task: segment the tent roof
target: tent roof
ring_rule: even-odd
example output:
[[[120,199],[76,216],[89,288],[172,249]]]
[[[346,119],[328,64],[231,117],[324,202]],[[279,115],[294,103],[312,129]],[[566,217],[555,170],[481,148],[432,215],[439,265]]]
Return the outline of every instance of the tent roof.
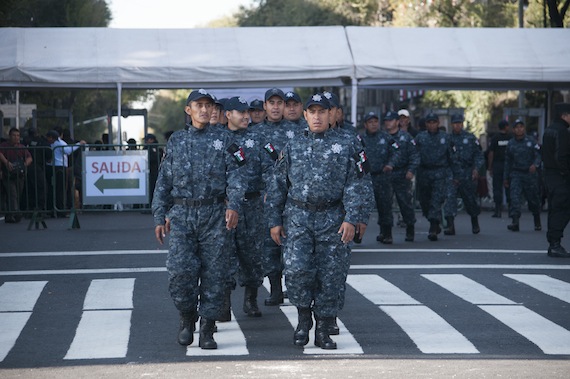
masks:
[[[502,88],[506,89],[529,88],[570,88],[570,43],[563,41],[570,41],[570,29],[454,28],[391,28],[347,27],[346,31],[354,59],[356,74],[360,85],[436,88]]]
[[[343,85],[340,78],[353,75],[352,59],[343,27],[332,26],[319,28],[303,27],[174,29],[53,28],[0,28],[0,86],[23,87],[80,87],[85,88],[114,87],[120,82],[124,88],[178,88],[201,87],[210,88],[229,87],[261,87],[271,85],[292,86],[301,83],[308,85]]]
[[[426,28],[330,27],[270,27],[248,28],[181,29],[44,28],[0,28],[0,87],[11,88],[73,87],[82,88],[116,88],[119,82],[123,88],[227,88],[285,86],[337,86],[350,84],[350,78],[357,78],[359,86],[435,88],[526,89],[570,89],[570,43],[570,29]]]

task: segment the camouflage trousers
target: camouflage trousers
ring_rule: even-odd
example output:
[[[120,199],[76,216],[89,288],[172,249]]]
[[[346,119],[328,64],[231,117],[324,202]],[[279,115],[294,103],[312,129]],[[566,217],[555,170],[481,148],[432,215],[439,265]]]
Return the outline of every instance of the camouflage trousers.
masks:
[[[477,182],[472,179],[472,170],[462,170],[460,177],[458,179],[458,183],[453,183],[449,186],[447,196],[444,207],[444,217],[455,217],[457,214],[457,199],[459,195],[463,201],[466,211],[471,216],[478,216],[480,213],[480,207],[477,198]]]
[[[423,215],[431,222],[441,222],[441,210],[450,186],[451,186],[452,176],[450,168],[444,168],[426,169],[422,168],[418,174],[417,185],[419,199]]]
[[[166,217],[171,218],[171,229],[166,267],[169,275],[169,291],[177,309],[184,312],[196,310],[199,301],[199,315],[208,319],[219,319],[223,303],[229,267],[229,252],[227,248],[227,239],[230,235],[225,226],[225,207],[223,203],[209,206],[189,207],[175,204]]]
[[[392,189],[397,201],[403,220],[406,225],[414,225],[416,221],[415,215],[414,202],[412,187],[412,181],[405,178],[406,170],[399,170],[393,172],[391,176]]]
[[[286,209],[287,219],[285,226],[285,233],[288,237],[285,243],[284,253],[285,273],[285,281],[290,302],[297,307],[307,308],[312,306],[316,317],[335,317],[343,302],[341,298],[344,296],[344,287],[350,264],[351,250],[347,244],[342,243],[338,230],[344,218],[344,213],[342,207],[336,207],[321,211],[314,212],[301,209],[293,205],[287,205]]]
[[[261,286],[263,281],[263,274],[262,261],[264,249],[264,234],[266,229],[263,217],[263,199],[260,197],[253,199],[244,201],[236,230],[232,234],[229,242],[229,246],[232,256],[230,260],[230,287],[235,289],[235,281],[234,276],[237,272],[239,286],[257,287]]]
[[[372,181],[376,206],[378,213],[378,224],[382,226],[393,226],[392,200],[393,196],[393,192],[390,177],[391,179],[391,174],[381,173],[382,174],[372,175]]]
[[[509,217],[514,218],[512,217],[520,218],[521,214],[521,208],[523,200],[523,194],[528,203],[528,209],[534,214],[539,214],[541,206],[540,203],[540,194],[539,189],[538,174],[533,173],[513,171],[510,175],[509,182],[509,190],[511,202],[509,208]]]

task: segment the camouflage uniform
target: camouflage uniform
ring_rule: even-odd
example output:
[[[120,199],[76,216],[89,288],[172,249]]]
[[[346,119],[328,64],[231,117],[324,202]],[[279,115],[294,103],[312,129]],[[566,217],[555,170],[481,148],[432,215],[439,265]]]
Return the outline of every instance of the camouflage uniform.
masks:
[[[455,170],[455,164],[452,159],[453,153],[450,138],[448,134],[440,130],[435,133],[431,133],[426,130],[419,133],[415,139],[420,156],[420,169],[418,173],[417,180],[419,199],[423,215],[432,223],[441,224],[441,209],[444,203],[448,188],[452,183],[453,173]]]
[[[360,160],[352,142],[343,138],[329,129],[325,133],[316,134],[308,130],[296,137],[286,146],[276,167],[274,177],[270,183],[267,199],[267,213],[270,227],[284,225],[286,236],[284,252],[286,282],[291,303],[298,307],[306,309],[312,306],[316,317],[335,317],[340,305],[340,294],[346,279],[350,262],[350,247],[342,242],[338,233],[343,220],[354,225],[362,219],[364,208],[370,213],[370,209],[365,206],[372,193],[370,182],[360,177],[357,171],[357,164]]]
[[[538,172],[530,173],[529,168],[532,164],[539,168],[541,161],[540,148],[535,139],[530,136],[526,135],[521,139],[512,138],[509,142],[506,149],[505,157],[504,178],[509,181],[510,200],[509,216],[514,219],[520,218],[521,212],[522,197],[523,193],[527,200],[529,210],[535,215],[539,215],[540,211],[540,197],[538,183]]]
[[[209,125],[201,130],[187,123],[187,128],[174,133],[168,141],[165,157],[161,165],[154,195],[152,206],[155,225],[164,225],[166,217],[170,219],[171,231],[166,265],[169,275],[169,291],[177,309],[184,313],[194,312],[200,299],[199,316],[212,320],[219,318],[224,299],[225,285],[228,271],[229,251],[223,248],[229,235],[225,223],[225,210],[228,208],[239,212],[244,193],[243,181],[235,153],[236,144],[232,144],[229,134],[218,132]],[[227,205],[223,204],[227,195]]]
[[[400,153],[400,159],[391,174],[391,180],[392,188],[400,209],[404,223],[408,226],[413,226],[416,222],[414,206],[414,201],[412,187],[412,181],[406,178],[407,172],[410,172],[416,176],[420,162],[420,156],[414,139],[409,133],[399,129],[397,133],[391,136],[398,142]]]
[[[456,184],[449,187],[448,195],[444,208],[444,214],[446,217],[455,217],[457,214],[457,196],[460,195],[466,208],[467,213],[472,217],[480,214],[480,207],[476,197],[477,182],[472,179],[473,169],[478,171],[483,167],[484,159],[479,142],[473,134],[463,130],[459,134],[451,133],[450,136],[458,166],[456,180]]]
[[[379,131],[373,134],[365,133],[362,137],[365,147],[366,155],[370,164],[370,172],[372,179],[375,200],[378,213],[378,224],[382,227],[392,227],[393,223],[392,204],[393,192],[391,182],[391,172],[383,172],[383,168],[386,166],[396,167],[401,160],[401,155],[398,142],[390,135],[383,131]]]

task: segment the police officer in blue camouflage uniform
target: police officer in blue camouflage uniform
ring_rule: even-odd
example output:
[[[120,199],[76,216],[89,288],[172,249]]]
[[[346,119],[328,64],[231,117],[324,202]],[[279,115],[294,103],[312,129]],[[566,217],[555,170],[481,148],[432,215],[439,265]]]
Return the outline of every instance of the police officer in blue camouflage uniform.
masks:
[[[209,122],[214,102],[213,97],[201,88],[190,93],[184,110],[189,119],[185,129],[175,132],[168,141],[164,158],[161,164],[152,205],[156,239],[162,244],[166,235],[170,231],[169,248],[166,264],[169,276],[169,291],[176,307],[180,313],[180,329],[177,341],[182,345],[190,345],[193,341],[193,333],[198,314],[201,318],[199,345],[202,349],[216,349],[217,345],[213,338],[215,321],[220,315],[222,309],[229,262],[229,251],[224,248],[231,231],[237,226],[239,209],[245,192],[239,166],[242,162],[239,147],[231,141],[229,133],[222,133],[212,128]]]
[[[522,197],[523,193],[528,203],[528,207],[534,217],[534,229],[538,231],[542,230],[540,216],[540,198],[538,176],[537,170],[541,163],[540,148],[536,141],[533,137],[527,135],[525,125],[522,120],[518,119],[514,121],[513,132],[514,136],[508,143],[505,155],[504,180],[504,185],[510,192],[510,197],[511,201],[509,209],[509,215],[512,219],[512,223],[507,228],[512,231],[520,231],[519,221],[521,214]]]
[[[375,200],[378,213],[378,223],[380,227],[380,234],[376,240],[385,244],[393,244],[392,231],[393,221],[392,204],[393,194],[391,182],[391,175],[393,168],[399,164],[400,158],[399,146],[396,140],[386,132],[380,129],[379,122],[379,118],[373,111],[364,116],[365,133],[362,137],[365,147],[366,155],[370,165],[370,172],[372,179]],[[396,120],[398,115],[394,112],[388,111],[383,119]]]
[[[428,239],[432,241],[438,241],[438,235],[441,231],[441,210],[449,187],[452,183],[453,175],[456,170],[450,136],[445,132],[439,129],[439,117],[431,111],[425,118],[427,130],[419,132],[415,139],[420,156],[420,168],[417,178],[417,188],[423,215],[427,218],[430,223],[430,228],[428,234]]]
[[[251,122],[250,120],[249,126],[252,126],[260,123],[264,120],[266,115],[264,107],[264,102],[259,99],[255,99],[250,102],[249,108],[250,116]]]
[[[240,221],[237,226],[233,240],[234,250],[239,262],[238,279],[239,286],[245,287],[243,310],[249,317],[258,317],[262,315],[257,304],[258,287],[262,285],[263,279],[262,256],[263,258],[264,237],[266,229],[263,219],[263,199],[261,194],[271,175],[274,162],[263,148],[259,133],[248,128],[249,116],[249,107],[246,101],[239,97],[232,97],[225,104],[225,114],[228,121],[228,128],[236,144],[241,147],[247,164],[242,168],[245,186],[245,194],[244,201],[241,207]],[[232,273],[236,270],[232,269]]]
[[[289,91],[285,93],[286,102],[285,103],[284,118],[294,125],[295,125],[301,130],[305,130],[309,127],[303,116],[303,105],[302,101],[300,97],[295,91]]]
[[[398,145],[401,157],[391,173],[391,183],[403,220],[406,226],[405,241],[413,242],[415,234],[415,224],[416,220],[415,216],[413,192],[412,187],[412,181],[416,175],[420,161],[420,156],[414,139],[411,134],[401,129],[399,122],[401,118],[400,116],[398,120],[389,118],[391,119],[385,119],[385,128],[389,135],[395,140]],[[398,111],[399,116],[401,111]]]
[[[458,174],[455,178],[453,185],[449,186],[448,196],[444,208],[444,213],[447,223],[447,227],[443,233],[447,235],[455,235],[455,231],[454,220],[457,214],[457,200],[458,194],[461,196],[467,212],[471,217],[472,233],[477,235],[480,231],[478,219],[480,212],[480,208],[476,194],[479,171],[484,166],[484,159],[478,139],[471,133],[465,131],[463,127],[464,117],[462,114],[452,114],[451,119],[452,129],[451,140],[458,166]]]
[[[329,130],[329,103],[323,95],[315,94],[306,101],[304,114],[310,129],[295,137],[284,149],[278,162],[267,195],[267,210],[271,236],[279,246],[285,237],[284,246],[285,276],[290,302],[298,308],[299,323],[294,333],[294,344],[300,346],[308,344],[313,312],[317,323],[315,334],[315,345],[325,349],[336,349],[336,344],[330,337],[330,330],[340,305],[340,293],[345,283],[350,263],[350,249],[348,244],[354,237],[355,225],[361,218],[367,203],[373,192],[363,170],[360,158],[352,142]]]
[[[260,133],[263,142],[263,147],[273,160],[276,161],[279,154],[284,147],[296,134],[300,132],[298,126],[294,125],[283,117],[287,98],[282,90],[277,88],[272,88],[266,91],[265,96],[264,108],[266,112],[266,119],[261,123],[253,126],[253,130]],[[270,282],[270,296],[264,300],[265,305],[270,306],[276,306],[283,303],[282,276],[283,267],[281,246],[276,245],[267,231],[265,246],[264,262],[263,263],[264,275],[268,277]]]

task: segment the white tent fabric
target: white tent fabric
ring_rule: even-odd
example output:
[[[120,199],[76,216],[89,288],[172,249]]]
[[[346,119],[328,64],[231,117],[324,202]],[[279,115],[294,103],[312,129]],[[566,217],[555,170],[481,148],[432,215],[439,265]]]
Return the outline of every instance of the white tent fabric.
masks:
[[[394,88],[443,88],[564,89],[570,86],[570,29],[424,28],[330,27],[273,27],[251,28],[175,29],[47,28],[0,28],[0,88],[24,88],[74,87],[79,88],[230,88],[282,86],[378,86]]]
[[[0,28],[0,86],[13,88],[40,87],[116,88],[118,83],[122,83],[122,88],[228,88],[308,85],[343,85],[341,78],[353,76],[352,58],[343,26],[318,27],[304,27],[181,29],[121,29],[97,28]]]
[[[353,55],[356,74],[360,85],[366,85],[403,88],[408,87],[458,89],[474,88],[487,89],[499,88],[508,89],[524,89],[528,88],[551,89],[559,89],[570,88],[570,29],[508,29],[486,28],[393,28],[347,27],[346,32]]]

